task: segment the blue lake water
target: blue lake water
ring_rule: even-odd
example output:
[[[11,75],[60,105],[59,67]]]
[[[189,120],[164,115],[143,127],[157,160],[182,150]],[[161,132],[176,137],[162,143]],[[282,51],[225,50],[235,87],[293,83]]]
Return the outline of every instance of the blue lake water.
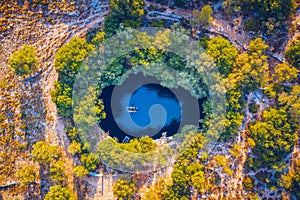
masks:
[[[177,133],[182,124],[192,124],[199,125],[199,120],[200,116],[193,116],[197,109],[203,110],[201,108],[202,101],[193,98],[189,93],[189,92],[181,88],[171,90],[157,83],[153,83],[154,79],[147,77],[148,81],[150,78],[152,83],[143,84],[146,82],[144,77],[140,75],[135,75],[129,78],[128,84],[124,83],[120,86],[111,86],[104,88],[100,97],[104,103],[105,111],[107,115],[106,119],[100,121],[100,126],[104,131],[109,132],[110,136],[118,138],[119,142],[122,142],[126,136],[130,138],[141,137],[147,135],[155,139],[160,138],[163,132],[167,132],[167,135],[170,136]],[[128,107],[136,107],[138,112],[128,112]],[[178,97],[172,92],[173,90],[176,94],[181,93],[181,99],[176,98]],[[189,100],[194,99],[193,103]],[[185,120],[183,120],[183,115],[185,116]]]
[[[166,119],[164,123],[164,127],[168,126],[174,121],[180,122],[181,116],[181,107],[179,102],[175,95],[168,89],[161,86],[157,84],[149,84],[141,87],[136,90],[132,95],[129,102],[129,106],[134,106],[138,108],[138,112],[131,113],[131,117],[134,122],[138,125],[144,127],[151,124],[151,120],[149,112],[153,106],[158,105],[162,107],[157,107],[156,112],[154,110],[155,118],[159,118],[161,116],[167,114]],[[152,124],[153,127],[156,128],[162,125],[159,121],[155,120]]]

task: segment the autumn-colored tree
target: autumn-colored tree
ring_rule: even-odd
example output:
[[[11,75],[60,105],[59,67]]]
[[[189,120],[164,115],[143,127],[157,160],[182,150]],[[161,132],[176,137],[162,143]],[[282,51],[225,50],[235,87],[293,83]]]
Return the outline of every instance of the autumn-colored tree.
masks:
[[[164,198],[164,197],[168,192],[167,188],[171,186],[172,185],[172,181],[168,178],[163,177],[159,177],[156,184],[150,187],[149,189],[142,198],[142,200],[160,200]]]
[[[292,179],[293,177],[289,174],[283,175],[285,174],[281,175],[279,182],[279,185],[284,188],[289,190],[290,188],[291,190],[292,184]]]
[[[245,177],[244,177],[242,182],[245,189],[248,190],[252,190],[253,186],[253,181],[251,177],[247,176]]]
[[[68,86],[65,84],[61,84],[60,82],[56,82],[54,85],[54,87],[51,91],[51,96],[53,101],[57,106],[57,108],[59,115],[67,117],[71,116],[72,112],[72,88]]]
[[[92,44],[96,45],[103,42],[105,39],[105,32],[103,31],[99,31],[92,39],[92,41],[91,39]]]

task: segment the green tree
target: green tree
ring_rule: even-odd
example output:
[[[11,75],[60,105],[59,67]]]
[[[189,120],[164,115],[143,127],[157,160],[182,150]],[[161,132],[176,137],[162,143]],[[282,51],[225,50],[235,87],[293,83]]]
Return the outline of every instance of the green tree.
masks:
[[[55,146],[51,146],[42,141],[39,141],[33,145],[33,149],[31,153],[32,153],[33,160],[41,164],[51,164],[49,163],[53,161],[58,158],[59,158],[60,154],[57,147]]]
[[[99,162],[99,159],[97,155],[95,154],[92,153],[88,154],[83,154],[81,157],[81,161],[87,169],[91,171],[96,169],[97,166]]]
[[[35,49],[32,47],[27,45],[23,45],[20,49],[14,52],[9,59],[8,62],[9,67],[11,67],[13,71],[14,71],[16,75],[21,76],[29,74],[37,69],[38,64],[38,60],[36,57]]]
[[[76,75],[81,66],[81,65],[84,60],[94,48],[92,44],[87,44],[85,40],[81,38],[72,38],[69,43],[63,45],[57,52],[55,56],[55,67],[56,69],[59,73],[60,79],[60,83],[68,85],[69,87],[73,85]]]
[[[70,188],[64,187],[60,185],[50,186],[50,191],[46,194],[45,199],[46,200],[77,200],[77,198],[75,194],[73,193],[72,192]]]
[[[36,171],[34,167],[32,166],[23,166],[22,169],[18,170],[17,173],[18,180],[19,180],[22,186],[28,185],[29,184],[35,181],[36,179]]]
[[[72,142],[68,148],[68,152],[72,154],[73,155],[77,154],[75,153],[80,153],[81,151],[81,143],[77,142],[75,140],[73,141]]]
[[[56,82],[54,85],[54,89],[51,90],[51,96],[53,101],[57,106],[57,108],[59,115],[67,117],[70,117],[72,113],[72,88],[68,86],[65,84],[61,84],[60,82]]]
[[[242,9],[245,13],[257,13],[259,19],[266,21],[269,18],[274,18],[278,21],[282,22],[288,18],[292,13],[295,7],[295,0],[284,0],[286,1],[278,0],[263,0],[265,1],[257,0],[247,0],[243,1],[237,0],[241,3]]]
[[[204,26],[204,27],[208,27],[212,22],[213,20],[212,15],[213,11],[211,7],[208,5],[207,5],[203,7],[200,12],[197,10],[193,11],[192,16],[192,17],[196,24],[200,24]]]
[[[280,83],[284,83],[292,81],[296,79],[298,75],[298,70],[294,67],[290,66],[286,63],[280,63],[282,64],[278,64],[274,69],[274,72],[273,76],[276,81]]]
[[[228,77],[228,81],[232,87],[238,86],[240,88],[246,89],[246,91],[258,89],[259,87],[264,88],[267,84],[270,78],[268,75],[269,73],[269,69],[267,61],[267,56],[264,55],[264,51],[268,48],[268,44],[267,46],[260,37],[250,41],[249,47],[250,51],[249,54],[245,53],[239,54],[236,60],[233,71]]]
[[[145,2],[142,0],[111,0],[110,3],[111,8],[114,13],[120,16],[120,18],[124,18],[128,17],[130,18],[139,16],[140,17],[144,15],[144,8]]]
[[[198,190],[202,190],[206,187],[204,183],[205,181],[204,172],[203,170],[204,168],[202,164],[198,162],[198,157],[199,151],[203,146],[203,142],[204,138],[202,134],[200,133],[195,134],[193,129],[187,134],[185,136],[185,141],[182,145],[184,151],[180,157],[175,165],[171,175],[173,183],[172,185],[168,187],[168,192],[166,192],[163,199],[169,199],[167,200],[176,199],[184,199],[188,198],[191,194],[190,193],[190,188],[192,186]],[[185,132],[188,130],[184,130]]]
[[[68,117],[72,116],[72,89],[74,82],[76,76],[84,60],[95,47],[91,44],[87,44],[85,40],[81,38],[72,38],[70,42],[62,46],[58,51],[55,56],[55,67],[59,74],[59,82],[55,83],[54,89],[51,91],[51,95],[52,99],[57,106],[58,112],[61,116]]]
[[[139,138],[135,138],[129,141],[131,142],[127,143],[124,143],[120,144],[120,147],[125,150],[136,153],[147,153],[152,151],[155,150],[156,145],[153,139],[148,136],[146,136]]]
[[[204,6],[201,10],[200,15],[200,23],[207,27],[208,26],[212,23],[213,18],[212,17],[213,10],[212,9],[209,5]]]
[[[132,180],[127,179],[123,178],[119,178],[114,184],[113,188],[114,194],[115,197],[119,200],[128,200],[132,199],[133,196],[136,190],[136,187]]]
[[[225,11],[227,14],[231,14],[235,12],[239,12],[241,9],[241,1],[239,0],[227,0],[223,1],[222,5],[225,9]]]
[[[153,27],[157,27],[164,28],[165,27],[164,23],[165,24],[164,20],[158,19],[160,20],[152,20],[151,23],[152,28]]]
[[[110,5],[112,12],[106,17],[104,25],[104,30],[107,37],[108,37],[114,34],[118,30],[121,23],[122,23],[127,27],[131,27],[136,28],[140,26],[141,24],[141,18],[144,14],[144,8],[145,4],[144,0],[111,0]]]
[[[291,125],[288,120],[286,111],[282,110],[279,110],[272,108],[263,112],[263,122],[257,122],[250,126],[250,136],[255,142],[254,152],[258,155],[261,160],[269,167],[281,161],[282,161],[283,157],[290,153],[291,149],[295,144],[297,139],[295,131]]]
[[[74,116],[73,114],[74,121],[82,127],[88,127],[88,128],[97,123],[98,123],[99,120],[107,118],[106,117],[106,113],[104,112],[104,108],[103,101],[99,99],[97,99],[94,103],[94,100],[96,96],[96,92],[94,88],[90,87],[89,86],[87,93],[87,95],[82,98],[79,103],[79,104],[74,106]],[[96,116],[98,115],[99,117]]]
[[[64,181],[65,179],[65,175],[64,173],[65,169],[64,162],[61,160],[58,161],[51,165],[50,169],[50,173],[52,180],[57,181]]]
[[[93,37],[92,41],[91,39],[92,44],[96,45],[102,43],[105,39],[105,32],[104,31],[100,31]]]
[[[300,40],[295,40],[295,42],[294,40],[288,49],[286,53],[286,57],[289,63],[294,66],[298,69],[300,69]]]
[[[279,94],[278,99],[279,104],[289,115],[293,121],[298,122],[300,114],[300,100],[299,96],[300,92],[300,86],[298,85],[296,85],[291,87],[290,92],[283,92]]]
[[[74,171],[76,176],[81,177],[82,177],[89,174],[89,170],[87,169],[83,166],[76,166],[75,168],[74,166]]]
[[[217,65],[219,69],[220,73],[226,77],[231,73],[235,60],[238,55],[238,52],[234,45],[230,43],[231,42],[224,38],[219,36],[220,37],[211,38],[207,43],[207,53],[213,58]]]
[[[107,38],[111,36],[116,33],[119,28],[121,22],[120,21],[113,13],[109,13],[105,18],[104,26],[104,30],[106,38]]]

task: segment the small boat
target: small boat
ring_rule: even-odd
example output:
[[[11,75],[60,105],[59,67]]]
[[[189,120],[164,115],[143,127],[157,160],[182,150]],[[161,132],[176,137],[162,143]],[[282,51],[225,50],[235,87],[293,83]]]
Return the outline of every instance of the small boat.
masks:
[[[138,108],[134,106],[129,106],[131,107],[127,107],[127,111],[133,113],[134,112],[138,112]]]

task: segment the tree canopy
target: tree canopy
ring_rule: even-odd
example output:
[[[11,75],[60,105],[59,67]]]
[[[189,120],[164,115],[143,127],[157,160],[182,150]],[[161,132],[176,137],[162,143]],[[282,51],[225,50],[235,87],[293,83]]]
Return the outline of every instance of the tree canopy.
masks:
[[[250,51],[248,55],[248,53],[239,54],[236,59],[233,71],[229,76],[229,81],[232,87],[238,86],[238,87],[246,89],[248,91],[258,89],[259,87],[264,88],[269,80],[269,67],[267,61],[267,57],[264,53],[268,47],[260,37],[250,41],[249,47]]]
[[[82,177],[89,174],[89,170],[87,169],[83,166],[76,166],[75,168],[74,166],[74,171],[76,176],[81,177]]]
[[[198,25],[203,25],[205,27],[209,26],[211,23],[213,19],[212,16],[213,11],[211,7],[208,4],[201,9],[201,11],[197,10],[194,10],[192,13],[192,23]]]
[[[32,155],[33,159],[34,160],[41,164],[49,164],[60,156],[60,152],[59,152],[57,147],[55,146],[51,146],[42,141],[39,141],[33,145]]]
[[[83,154],[81,157],[81,161],[87,169],[91,171],[92,170],[96,169],[96,168],[99,163],[99,159],[97,155],[92,153],[88,154]]]
[[[141,18],[144,14],[144,8],[145,4],[144,0],[111,0],[110,3],[111,8],[111,12],[106,18],[104,25],[104,30],[106,34],[107,38],[108,37],[114,34],[118,29],[121,23],[122,23],[127,27],[138,28],[141,24]]]
[[[273,76],[275,80],[276,81],[280,83],[284,83],[293,81],[297,78],[298,74],[298,70],[294,67],[288,65],[290,64],[286,63],[280,63],[282,64],[278,64],[274,69],[274,73]]]
[[[52,99],[57,106],[58,112],[61,116],[68,117],[72,116],[72,94],[74,81],[77,74],[84,60],[88,55],[94,48],[93,44],[88,44],[84,39],[80,38],[72,38],[70,42],[66,44],[60,49],[58,51],[55,56],[55,67],[59,74],[59,82],[55,83],[54,88],[51,92]]]
[[[219,69],[220,73],[226,77],[231,73],[235,60],[238,56],[238,52],[234,45],[232,44],[226,39],[220,36],[219,37],[211,38],[207,43],[207,53],[213,58],[217,65]]]
[[[289,122],[286,111],[281,109],[279,110],[274,108],[270,108],[269,110],[264,111],[263,116],[263,121],[257,122],[250,126],[250,137],[254,139],[255,143],[255,147],[254,150],[259,157],[266,163],[270,166],[271,165],[276,163],[282,161],[282,158],[290,152],[292,147],[295,145],[297,138],[295,131]]]
[[[18,170],[17,172],[17,176],[22,186],[27,185],[35,181],[36,179],[36,171],[34,167],[35,166],[23,166],[22,169]]]
[[[73,155],[77,154],[75,153],[80,153],[82,149],[81,148],[81,143],[77,142],[75,140],[73,141],[72,142],[69,146],[68,148],[68,152],[72,154]]]
[[[36,57],[36,55],[34,47],[26,45],[23,45],[20,49],[14,52],[9,59],[8,62],[9,67],[11,67],[13,71],[14,71],[16,75],[21,76],[29,74],[36,70],[38,66],[38,60]]]
[[[113,187],[114,195],[118,200],[128,200],[132,199],[133,196],[136,190],[136,187],[132,180],[123,178],[121,177],[115,182]]]
[[[62,160],[60,160],[56,162],[51,165],[50,169],[50,173],[52,180],[57,181],[63,181],[65,180],[65,176],[64,172],[65,168],[64,163]]]
[[[121,148],[128,151],[136,153],[147,153],[152,151],[155,150],[156,144],[153,139],[148,136],[146,136],[139,138],[135,138],[129,141],[131,142],[127,143],[122,143],[120,144],[120,148]]]
[[[64,187],[60,185],[50,186],[50,191],[46,194],[45,199],[46,200],[77,200],[77,198],[75,194],[73,193],[72,192],[70,188]]]
[[[295,0],[262,0],[264,1],[258,0],[245,0],[243,1],[237,0],[241,2],[243,11],[246,12],[252,12],[257,13],[260,18],[262,19],[266,19],[272,17],[273,17],[278,20],[284,20],[289,17],[292,13],[295,7]]]
[[[293,42],[292,43],[288,49],[286,53],[286,57],[289,63],[294,66],[299,70],[300,68],[300,40],[296,40]]]
[[[68,85],[69,87],[73,85],[75,77],[79,70],[83,61],[94,48],[92,44],[87,44],[85,40],[81,38],[72,38],[69,43],[63,45],[57,52],[55,56],[55,67],[58,72],[59,72],[60,78],[60,83]]]

